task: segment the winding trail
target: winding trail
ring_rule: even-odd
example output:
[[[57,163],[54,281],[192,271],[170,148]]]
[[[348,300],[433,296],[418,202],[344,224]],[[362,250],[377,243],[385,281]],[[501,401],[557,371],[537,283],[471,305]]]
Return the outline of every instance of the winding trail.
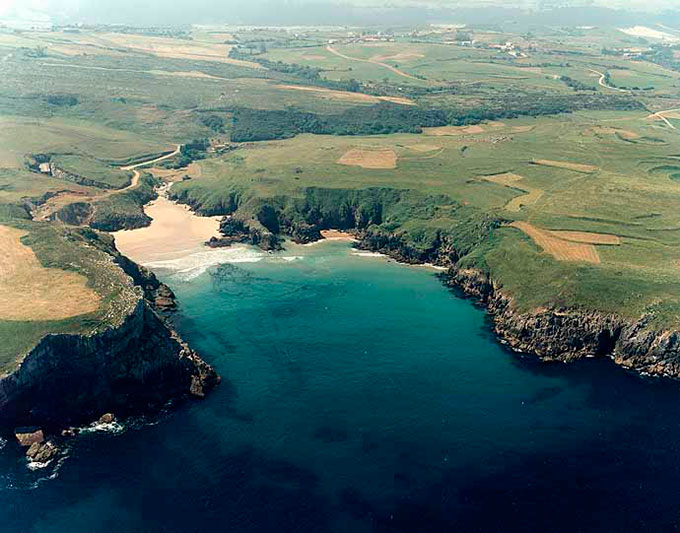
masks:
[[[657,112],[653,113],[646,117],[648,119],[659,119],[665,122],[671,129],[676,130],[678,129],[664,116],[667,113],[680,112],[680,108],[674,108],[676,109],[671,109]]]
[[[599,85],[603,87],[614,91],[627,93],[629,91],[615,87],[609,85],[605,83],[606,75],[606,74],[596,70],[592,69],[585,69],[600,76],[599,83]]]
[[[377,65],[386,68],[396,74],[413,80],[422,81],[422,80],[386,63],[370,59],[365,59],[357,58],[345,55],[328,45],[326,48],[327,51],[335,55],[348,60],[362,62]]]
[[[157,158],[130,165],[120,167],[121,170],[126,171],[133,170],[133,176],[129,185],[121,189],[114,190],[103,194],[107,196],[113,194],[120,193],[137,187],[138,185],[141,174],[137,169],[143,166],[150,165],[173,157],[179,154],[182,147],[182,144],[177,144],[174,151],[163,156],[157,157]]]
[[[75,193],[71,191],[62,192],[52,197],[46,202],[38,207],[33,213],[33,220],[40,221],[46,220],[54,213],[65,206],[77,202],[92,202],[131,190],[138,187],[141,174],[137,169],[141,167],[157,163],[175,156],[179,154],[183,144],[177,144],[175,150],[167,154],[137,163],[120,167],[120,170],[127,171],[133,170],[133,175],[131,179],[130,184],[123,188],[104,191],[100,193],[92,195],[86,195]]]

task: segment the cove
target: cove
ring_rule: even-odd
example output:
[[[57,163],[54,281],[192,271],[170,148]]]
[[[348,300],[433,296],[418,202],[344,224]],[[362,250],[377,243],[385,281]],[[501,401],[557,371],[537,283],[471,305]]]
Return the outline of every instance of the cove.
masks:
[[[447,291],[431,270],[400,265],[379,257],[362,257],[343,241],[306,246],[288,245],[285,253],[268,254],[249,248],[232,248],[201,263],[201,259],[162,263],[156,273],[176,292],[181,310],[175,321],[181,335],[221,372],[224,382],[201,403],[184,403],[157,417],[128,421],[121,434],[95,433],[79,436],[63,463],[30,473],[10,442],[0,452],[0,520],[4,531],[275,531],[504,531],[516,529],[542,531],[668,529],[679,523],[675,490],[680,480],[680,390],[676,383],[634,377],[604,360],[590,360],[571,365],[548,364],[506,350],[494,340],[483,310]]]

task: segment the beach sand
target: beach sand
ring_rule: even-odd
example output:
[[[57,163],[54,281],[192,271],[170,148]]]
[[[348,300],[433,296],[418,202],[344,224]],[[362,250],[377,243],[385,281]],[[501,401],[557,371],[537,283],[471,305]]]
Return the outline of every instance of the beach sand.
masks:
[[[346,232],[341,231],[333,229],[325,230],[320,231],[322,237],[327,240],[333,240],[354,241],[358,240],[354,236]]]
[[[219,216],[207,217],[201,217],[193,213],[188,206],[178,204],[173,202],[163,195],[159,197],[144,208],[145,213],[153,219],[151,225],[144,228],[114,232],[113,234],[117,248],[126,256],[143,265],[153,262],[177,259],[198,252],[210,250],[203,244],[213,236],[219,236]]]

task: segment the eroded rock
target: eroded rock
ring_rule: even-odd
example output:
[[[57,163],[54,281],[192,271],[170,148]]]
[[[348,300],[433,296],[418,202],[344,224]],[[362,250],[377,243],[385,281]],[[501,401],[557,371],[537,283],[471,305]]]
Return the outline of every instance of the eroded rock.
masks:
[[[15,435],[20,445],[24,447],[29,447],[35,444],[43,443],[45,439],[44,434],[42,430],[37,428],[22,428],[15,430]]]

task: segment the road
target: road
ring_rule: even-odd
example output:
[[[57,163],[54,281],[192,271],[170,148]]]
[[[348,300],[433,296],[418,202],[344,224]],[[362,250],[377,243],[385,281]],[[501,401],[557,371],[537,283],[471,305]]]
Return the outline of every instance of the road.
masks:
[[[121,170],[126,171],[133,170],[133,176],[129,185],[121,189],[111,191],[107,191],[104,195],[109,195],[123,192],[137,187],[141,173],[136,169],[141,167],[159,162],[179,154],[181,149],[182,145],[178,144],[173,152],[153,159],[130,165],[120,167]]]
[[[599,75],[600,77],[599,81],[599,85],[606,88],[614,91],[627,93],[629,91],[608,85],[605,83],[606,75],[606,74],[596,70],[592,69],[586,69],[589,71]]]
[[[107,197],[125,192],[135,188],[138,186],[141,174],[137,169],[141,167],[157,163],[175,156],[180,153],[182,145],[178,143],[174,151],[159,157],[155,157],[151,159],[137,163],[120,167],[124,171],[133,171],[133,176],[129,185],[123,188],[104,191],[95,195],[85,195],[67,191],[62,192],[52,197],[46,202],[38,207],[33,213],[33,220],[39,221],[48,219],[52,214],[68,204],[78,202],[93,202],[101,199]]]
[[[675,109],[671,109],[657,112],[652,114],[647,117],[647,119],[653,119],[655,118],[663,120],[670,128],[675,130],[677,129],[664,115],[667,113],[680,112],[680,107]]]

